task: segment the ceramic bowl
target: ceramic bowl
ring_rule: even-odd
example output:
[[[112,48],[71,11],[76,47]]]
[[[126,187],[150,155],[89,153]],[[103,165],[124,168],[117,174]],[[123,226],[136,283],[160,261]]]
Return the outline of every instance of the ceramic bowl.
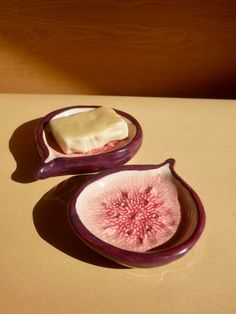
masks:
[[[71,197],[68,207],[68,217],[73,229],[79,238],[92,249],[106,257],[128,267],[152,267],[164,265],[177,259],[183,256],[195,245],[203,231],[205,224],[205,212],[201,201],[196,192],[174,171],[174,159],[169,159],[163,163],[158,165],[130,165],[118,167],[105,171],[95,176],[77,189],[77,190]],[[143,212],[145,203],[140,201],[145,193],[150,193],[150,188],[154,188],[153,192],[148,201],[155,205],[158,211],[152,215],[150,219],[160,219],[159,224],[155,225],[161,229],[155,234],[162,239],[159,243],[155,236],[154,232],[149,240],[155,245],[145,251],[136,251],[137,247],[137,237],[133,236],[134,245],[132,250],[122,248],[123,240],[119,238],[122,231],[116,232],[122,229],[122,223],[127,219],[126,208],[122,208],[122,197],[128,198],[129,206],[136,208],[136,214],[139,214],[139,210]],[[165,202],[169,208],[176,206],[175,199],[172,203],[172,195],[169,189],[161,189],[158,187],[159,177],[164,177],[164,181],[174,186],[176,193],[179,206],[179,214],[173,214],[173,211],[165,211]],[[172,221],[165,218],[157,218],[164,213],[176,216]],[[132,230],[120,236],[128,238],[131,233],[132,236]],[[165,223],[167,224],[166,233],[162,230]],[[116,218],[120,220],[120,225],[114,222]],[[133,225],[138,231],[140,226]],[[163,243],[163,234],[167,237]],[[136,200],[132,197],[132,193],[136,196]],[[147,203],[146,211],[150,210]],[[104,210],[108,210],[109,212],[104,214]],[[142,238],[145,240],[145,233]],[[108,206],[109,202],[113,205]],[[168,230],[170,231],[168,239]],[[142,224],[142,220],[138,221]]]
[[[41,119],[36,129],[35,136],[36,145],[42,161],[40,166],[36,173],[36,179],[43,179],[53,176],[73,174],[93,173],[96,172],[125,164],[128,161],[136,154],[140,147],[142,142],[142,129],[137,120],[127,113],[117,110],[115,110],[118,114],[124,118],[128,124],[129,132],[129,136],[127,139],[120,141],[112,147],[110,147],[107,151],[102,153],[82,155],[80,154],[73,154],[67,155],[62,152],[56,143],[51,134],[49,126],[49,120],[57,118],[67,116],[77,113],[92,110],[99,106],[74,106],[57,110],[50,113]]]

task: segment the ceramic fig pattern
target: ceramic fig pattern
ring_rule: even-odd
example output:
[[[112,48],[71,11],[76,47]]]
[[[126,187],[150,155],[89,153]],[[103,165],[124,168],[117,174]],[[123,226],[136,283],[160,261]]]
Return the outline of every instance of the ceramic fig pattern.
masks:
[[[48,141],[46,135],[48,131],[48,124],[50,120],[55,118],[69,115],[74,113],[92,110],[99,106],[74,106],[57,110],[50,113],[41,119],[35,133],[35,139],[37,148],[42,161],[41,164],[36,171],[35,176],[38,179],[43,179],[54,176],[75,174],[92,173],[122,165],[129,161],[138,151],[141,146],[143,136],[141,127],[137,120],[127,113],[118,110],[114,110],[127,121],[129,128],[129,137],[123,140],[109,143],[100,149],[92,151],[87,154],[72,154],[66,155],[52,147]]]
[[[72,227],[77,235],[84,243],[97,252],[118,263],[130,267],[157,267],[174,261],[185,255],[196,243],[200,237],[205,227],[205,213],[203,205],[198,195],[174,170],[175,159],[169,159],[158,165],[131,165],[116,167],[98,174],[78,188],[71,197],[68,207],[68,216]]]
[[[165,174],[158,174],[154,176],[142,174],[134,177],[127,177],[126,179],[116,183],[101,194],[95,192],[91,195],[86,207],[84,210],[86,214],[84,223],[91,232],[104,241],[125,250],[137,252],[145,252],[166,242],[175,234],[179,224],[181,215],[177,192],[175,186],[171,181],[171,177]]]

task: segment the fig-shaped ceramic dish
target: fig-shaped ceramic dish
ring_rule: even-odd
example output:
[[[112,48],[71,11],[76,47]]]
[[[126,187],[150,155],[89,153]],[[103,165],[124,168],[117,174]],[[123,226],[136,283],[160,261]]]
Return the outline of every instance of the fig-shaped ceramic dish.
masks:
[[[95,251],[120,264],[130,267],[156,267],[174,261],[188,252],[198,240],[204,228],[205,222],[205,214],[203,206],[197,194],[174,170],[174,159],[169,159],[160,165],[130,165],[113,168],[96,175],[77,190],[71,198],[68,207],[68,214],[69,220],[77,236],[86,244]]]
[[[85,154],[76,154],[76,153],[67,155],[63,153],[52,136],[49,127],[49,120],[61,117],[68,116],[73,114],[93,110],[99,106],[74,106],[57,110],[50,113],[40,120],[35,133],[35,138],[38,151],[41,157],[42,162],[39,168],[36,172],[36,178],[41,179],[47,178],[53,176],[72,174],[92,173],[122,165],[129,161],[138,151],[142,142],[142,129],[137,120],[127,113],[117,110],[115,110],[118,114],[124,118],[128,125],[129,137],[116,143],[103,148],[102,152],[97,151]]]

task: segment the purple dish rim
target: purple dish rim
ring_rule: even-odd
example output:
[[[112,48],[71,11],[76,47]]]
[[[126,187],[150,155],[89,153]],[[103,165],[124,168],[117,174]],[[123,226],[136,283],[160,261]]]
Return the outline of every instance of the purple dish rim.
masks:
[[[193,247],[200,237],[204,229],[206,220],[205,211],[202,202],[197,194],[174,170],[175,159],[171,158],[158,165],[129,165],[118,167],[104,171],[88,181],[78,188],[78,189],[71,198],[68,205],[68,219],[75,233],[84,243],[97,252],[115,261],[120,264],[130,267],[154,267],[163,265],[171,262],[183,256]],[[158,251],[151,251],[142,253],[127,251],[116,247],[104,242],[91,233],[82,223],[76,211],[76,201],[81,192],[90,184],[110,174],[122,171],[131,170],[146,170],[157,169],[168,164],[172,174],[187,190],[190,194],[196,206],[198,218],[196,226],[189,238],[182,243],[172,247],[168,247]]]
[[[65,111],[78,108],[96,108],[101,107],[96,105],[77,105],[63,108],[51,112],[41,119],[35,131],[35,140],[38,152],[41,158],[41,164],[36,172],[35,177],[38,179],[44,179],[53,176],[72,174],[92,173],[122,165],[129,161],[138,151],[142,144],[143,134],[141,126],[137,120],[129,114],[120,110],[114,109],[117,113],[132,122],[136,128],[136,133],[130,142],[114,150],[92,155],[73,157],[58,157],[46,163],[45,162],[49,155],[49,151],[44,141],[43,133],[48,122],[55,116]]]

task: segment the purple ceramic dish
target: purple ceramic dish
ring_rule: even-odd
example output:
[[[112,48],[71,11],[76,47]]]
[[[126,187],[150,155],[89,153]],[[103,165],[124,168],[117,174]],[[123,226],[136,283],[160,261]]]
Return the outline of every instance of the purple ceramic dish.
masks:
[[[71,198],[68,207],[68,217],[73,229],[79,238],[92,249],[104,256],[120,264],[130,267],[152,267],[164,265],[181,257],[189,251],[198,240],[205,226],[205,214],[203,206],[197,194],[174,170],[175,159],[169,159],[160,165],[131,165],[118,167],[108,170],[96,175],[77,190]]]
[[[54,139],[52,138],[48,123],[52,119],[70,115],[75,113],[93,110],[99,106],[73,106],[54,111],[50,113],[41,119],[36,129],[35,136],[36,145],[42,161],[40,166],[36,173],[36,179],[42,179],[54,176],[73,174],[92,173],[122,165],[129,161],[138,151],[142,143],[142,129],[137,120],[127,113],[118,110],[114,110],[125,119],[128,124],[129,130],[129,136],[127,139],[120,141],[105,152],[87,155],[83,155],[77,154],[67,155],[62,152],[57,145]]]

